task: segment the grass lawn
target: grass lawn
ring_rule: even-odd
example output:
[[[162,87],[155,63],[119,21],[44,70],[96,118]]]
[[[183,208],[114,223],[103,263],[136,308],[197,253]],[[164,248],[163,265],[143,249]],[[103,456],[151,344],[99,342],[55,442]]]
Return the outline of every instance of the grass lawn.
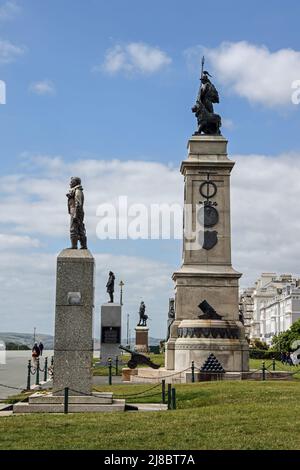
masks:
[[[108,376],[109,371],[108,367],[104,366],[96,366],[96,363],[100,360],[95,358],[94,357],[93,362],[95,366],[93,370],[93,375],[96,376]],[[131,357],[129,354],[119,355],[119,361],[121,361],[121,364],[119,364],[118,369],[118,373],[117,375],[122,375],[122,367],[127,367],[127,363]],[[162,366],[164,366],[164,355],[162,354],[149,354],[145,355],[150,358],[151,361]],[[113,366],[112,371],[112,375],[116,375],[115,363],[115,357],[113,357],[113,361],[112,364]],[[145,367],[143,366],[138,366],[141,367]]]
[[[299,366],[295,367],[295,366],[284,365],[279,361],[275,361],[276,367],[275,365],[275,370],[284,370],[294,372],[300,370]],[[164,364],[164,354],[148,354],[147,356],[155,363],[161,365],[163,368]],[[108,376],[108,367],[102,366],[100,367],[95,367],[93,370],[93,376]],[[250,369],[262,369],[262,359],[250,359]],[[127,367],[123,363],[127,363],[130,358],[130,355],[124,354],[121,358],[123,365],[121,364],[118,369],[118,375],[122,375],[122,367]],[[265,366],[268,367],[268,370],[272,370],[272,360],[265,360]],[[112,369],[112,376],[116,375],[115,366]],[[100,359],[93,359],[94,365]],[[300,379],[300,373],[294,377]],[[114,357],[113,366],[115,363],[115,359]]]
[[[0,449],[153,449],[300,449],[300,381],[289,382],[283,381],[244,381],[228,382],[224,381],[177,385],[177,410],[160,412],[141,412],[59,415],[16,415],[0,418]],[[112,390],[115,394],[131,394],[148,389],[151,385],[125,385],[101,386],[100,391]],[[144,401],[160,401],[158,396]],[[138,399],[132,398],[130,402]]]

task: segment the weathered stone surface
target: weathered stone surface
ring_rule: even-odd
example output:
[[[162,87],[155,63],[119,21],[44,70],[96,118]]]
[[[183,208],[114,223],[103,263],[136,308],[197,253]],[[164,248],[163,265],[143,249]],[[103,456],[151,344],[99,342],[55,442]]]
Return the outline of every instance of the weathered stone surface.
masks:
[[[113,400],[113,404],[98,404],[94,403],[88,404],[87,403],[81,404],[70,404],[68,408],[68,413],[74,413],[81,412],[79,413],[96,412],[106,412],[121,411],[125,411],[125,400]],[[64,413],[64,404],[34,404],[19,402],[14,405],[13,409],[14,413]]]
[[[81,292],[81,305],[88,306],[94,306],[94,289],[90,289],[94,284],[94,258],[89,250],[77,250],[65,249],[58,255],[57,262],[56,295],[56,306],[64,306],[69,305],[68,300],[68,294],[71,292]]]
[[[113,404],[113,393],[94,393],[88,396],[82,395],[84,396],[69,395],[68,400],[69,404]],[[63,404],[64,396],[56,396],[51,393],[35,393],[29,397],[29,404]]]
[[[210,156],[210,162],[213,156],[214,157],[219,159],[223,156],[227,158],[227,145],[228,141],[222,136],[218,136],[202,135],[200,136],[192,136],[189,140],[187,145],[189,158],[198,158],[201,156]]]
[[[100,355],[102,360],[106,361],[109,357],[113,358],[120,355],[120,350],[119,348],[121,340],[121,336],[122,312],[121,313],[122,308],[120,304],[116,303],[106,303],[101,306],[101,324],[100,328],[101,348]],[[105,342],[105,337],[108,341],[111,335],[113,339],[114,335],[118,336],[118,340],[114,342]],[[112,333],[110,336],[107,328],[112,328]]]
[[[63,395],[65,387],[69,387],[70,393],[75,394],[75,389],[77,394],[83,393],[84,394],[90,394],[92,389],[92,363],[93,351],[66,351],[54,350],[54,363],[53,386],[53,393],[56,395]]]
[[[121,326],[121,305],[117,303],[106,303],[101,306],[101,326],[117,326],[117,327]]]
[[[245,339],[244,328],[239,321],[238,296],[238,285],[241,274],[233,269],[231,263],[230,189],[230,176],[234,163],[227,156],[227,140],[220,136],[206,136],[193,136],[188,142],[188,158],[182,162],[181,171],[185,179],[184,202],[192,207],[192,226],[196,236],[204,230],[217,232],[217,243],[210,249],[205,249],[200,245],[191,246],[188,240],[184,238],[183,247],[183,266],[172,275],[176,285],[175,310],[175,320],[172,325],[170,337],[166,345],[166,370],[182,370],[191,366],[192,361],[201,366],[207,358],[209,353],[213,353],[222,364],[225,371],[238,372],[248,371],[249,358],[248,344]],[[204,322],[197,317],[202,313],[197,306],[204,300],[208,302],[226,324],[227,329],[233,329],[224,334],[220,331],[213,331]],[[207,227],[199,226],[199,212],[206,204],[210,205],[219,213],[215,223]],[[196,328],[194,335],[186,334],[188,328]],[[193,327],[188,322],[196,322]],[[225,328],[220,323],[217,328]],[[210,329],[207,335],[205,328]]]
[[[148,339],[149,327],[138,326],[135,328],[136,336],[136,341],[135,348],[137,352],[148,352],[149,348],[148,347]]]
[[[93,351],[93,340],[92,336],[93,332],[93,326],[91,320],[91,306],[57,306],[56,309],[55,337],[54,348],[57,351],[61,350],[64,351]]]
[[[89,250],[75,250],[65,249],[58,255],[57,263],[56,303],[55,326],[54,361],[53,390],[55,395],[62,395],[65,387],[70,388],[70,395],[75,389],[77,394],[91,394],[92,383],[93,331],[94,285],[94,260]],[[69,300],[74,297],[74,293],[80,293],[76,298],[80,300],[76,306]]]

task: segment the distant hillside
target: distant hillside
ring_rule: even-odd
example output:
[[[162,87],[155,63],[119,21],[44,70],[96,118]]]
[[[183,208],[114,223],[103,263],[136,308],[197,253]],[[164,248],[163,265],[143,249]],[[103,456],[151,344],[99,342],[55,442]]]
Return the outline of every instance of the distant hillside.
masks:
[[[19,345],[24,344],[31,348],[32,348],[33,344],[33,334],[22,333],[4,332],[0,334],[0,341],[4,341],[6,343],[13,342],[11,343],[21,344]],[[36,337],[36,341],[39,342],[41,341],[44,345],[44,348],[48,350],[52,350],[53,348],[54,341],[53,340],[53,336],[45,334],[37,334]]]
[[[0,341],[4,341],[6,343],[15,343],[20,345],[22,344],[26,345],[32,349],[33,343],[33,334],[21,333],[5,332],[0,334]],[[44,345],[44,348],[48,350],[53,350],[54,342],[54,338],[52,335],[42,334],[36,334],[36,341],[39,342],[41,341]],[[159,345],[161,339],[149,337],[149,346],[154,346]],[[97,337],[94,341],[94,349],[99,351],[100,346],[100,342]],[[122,341],[122,345],[126,345],[126,341],[125,337]],[[131,342],[132,344],[134,340],[132,338]]]

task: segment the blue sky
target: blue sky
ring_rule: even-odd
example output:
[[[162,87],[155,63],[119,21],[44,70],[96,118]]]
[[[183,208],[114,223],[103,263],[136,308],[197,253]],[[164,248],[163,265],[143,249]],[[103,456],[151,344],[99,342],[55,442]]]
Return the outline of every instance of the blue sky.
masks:
[[[19,223],[20,213],[34,214],[34,203],[40,201],[41,189],[26,195],[27,205],[22,206],[17,186],[14,192],[8,189],[11,179],[21,174],[23,185],[48,184],[56,191],[55,181],[66,179],[75,162],[118,160],[121,175],[128,161],[161,164],[166,176],[153,194],[153,199],[179,201],[182,194],[182,178],[174,175],[186,154],[186,142],[195,129],[195,119],[190,109],[198,92],[200,59],[204,49],[207,60],[207,66],[220,93],[220,104],[215,107],[224,120],[223,133],[229,140],[229,152],[242,163],[236,169],[235,184],[241,198],[254,201],[253,216],[262,210],[262,200],[254,181],[246,177],[250,164],[252,173],[260,176],[273,191],[279,182],[269,179],[281,163],[282,173],[288,179],[291,166],[295,166],[292,174],[297,175],[300,150],[299,129],[299,106],[291,105],[291,80],[300,79],[299,24],[300,5],[297,1],[241,2],[232,0],[208,2],[189,1],[81,0],[0,0],[0,79],[5,81],[7,88],[7,104],[0,105],[1,153],[2,197],[16,213],[14,219],[7,216],[7,203],[0,206],[3,216],[0,231],[4,238],[9,237],[12,251],[11,280],[5,291],[5,313],[0,330],[16,330],[16,319],[22,332],[30,330],[35,323],[42,332],[51,332],[53,325],[53,300],[54,272],[51,260],[68,242],[63,230],[50,229],[58,222],[49,218],[49,232],[35,222],[32,227]],[[171,271],[180,265],[181,241],[100,241],[91,235],[90,249],[98,255],[108,255],[106,266],[99,266],[99,291],[97,309],[105,297],[101,285],[107,272],[119,256],[127,257],[121,275],[128,278],[128,310],[134,316],[140,300],[144,297],[153,317],[152,329],[154,337],[164,334],[168,298],[172,293]],[[245,286],[264,270],[297,270],[292,253],[297,247],[278,259],[271,256],[265,246],[261,263],[261,253],[251,265],[246,255],[263,227],[254,223],[256,232],[249,229],[246,235],[241,227],[242,209],[233,203],[234,262],[245,274]],[[40,285],[40,299],[31,301],[25,315],[20,315],[21,298],[29,299],[30,284],[18,278],[23,257],[22,242],[26,248],[26,255],[48,256],[43,276],[33,265],[27,269],[33,286],[36,278],[45,279]],[[136,290],[133,285],[143,266],[149,262],[149,270],[155,267],[164,274],[158,287],[148,278],[148,290],[143,294],[143,282]],[[99,204],[103,186],[111,184],[115,170],[109,169],[109,175],[100,171],[98,182],[91,184],[90,195],[99,184]],[[145,167],[144,182],[149,201],[151,197],[151,184],[159,167]],[[64,214],[65,203],[63,191],[57,210]],[[63,162],[54,171],[49,162],[56,158]],[[17,288],[20,299],[12,303],[10,294]],[[143,192],[137,184],[136,199],[143,199]],[[86,175],[86,195],[89,202],[89,175]],[[243,248],[240,241],[249,236],[249,245]],[[290,197],[292,203],[298,195],[296,187]],[[118,65],[113,67],[112,59],[122,60]],[[132,262],[132,271],[126,272],[126,266]],[[260,156],[260,160],[248,158],[252,154]],[[283,216],[281,212],[274,216],[274,221]]]

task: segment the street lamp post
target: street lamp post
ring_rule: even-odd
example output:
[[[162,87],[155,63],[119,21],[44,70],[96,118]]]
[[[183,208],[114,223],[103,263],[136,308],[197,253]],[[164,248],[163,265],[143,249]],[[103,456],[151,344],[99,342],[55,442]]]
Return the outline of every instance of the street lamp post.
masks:
[[[36,327],[34,327],[34,331],[33,340],[34,344],[36,341]]]
[[[124,282],[121,280],[119,284],[120,288],[120,304],[122,307],[123,303],[123,290]]]
[[[130,346],[129,339],[129,314],[127,314],[127,346]]]

